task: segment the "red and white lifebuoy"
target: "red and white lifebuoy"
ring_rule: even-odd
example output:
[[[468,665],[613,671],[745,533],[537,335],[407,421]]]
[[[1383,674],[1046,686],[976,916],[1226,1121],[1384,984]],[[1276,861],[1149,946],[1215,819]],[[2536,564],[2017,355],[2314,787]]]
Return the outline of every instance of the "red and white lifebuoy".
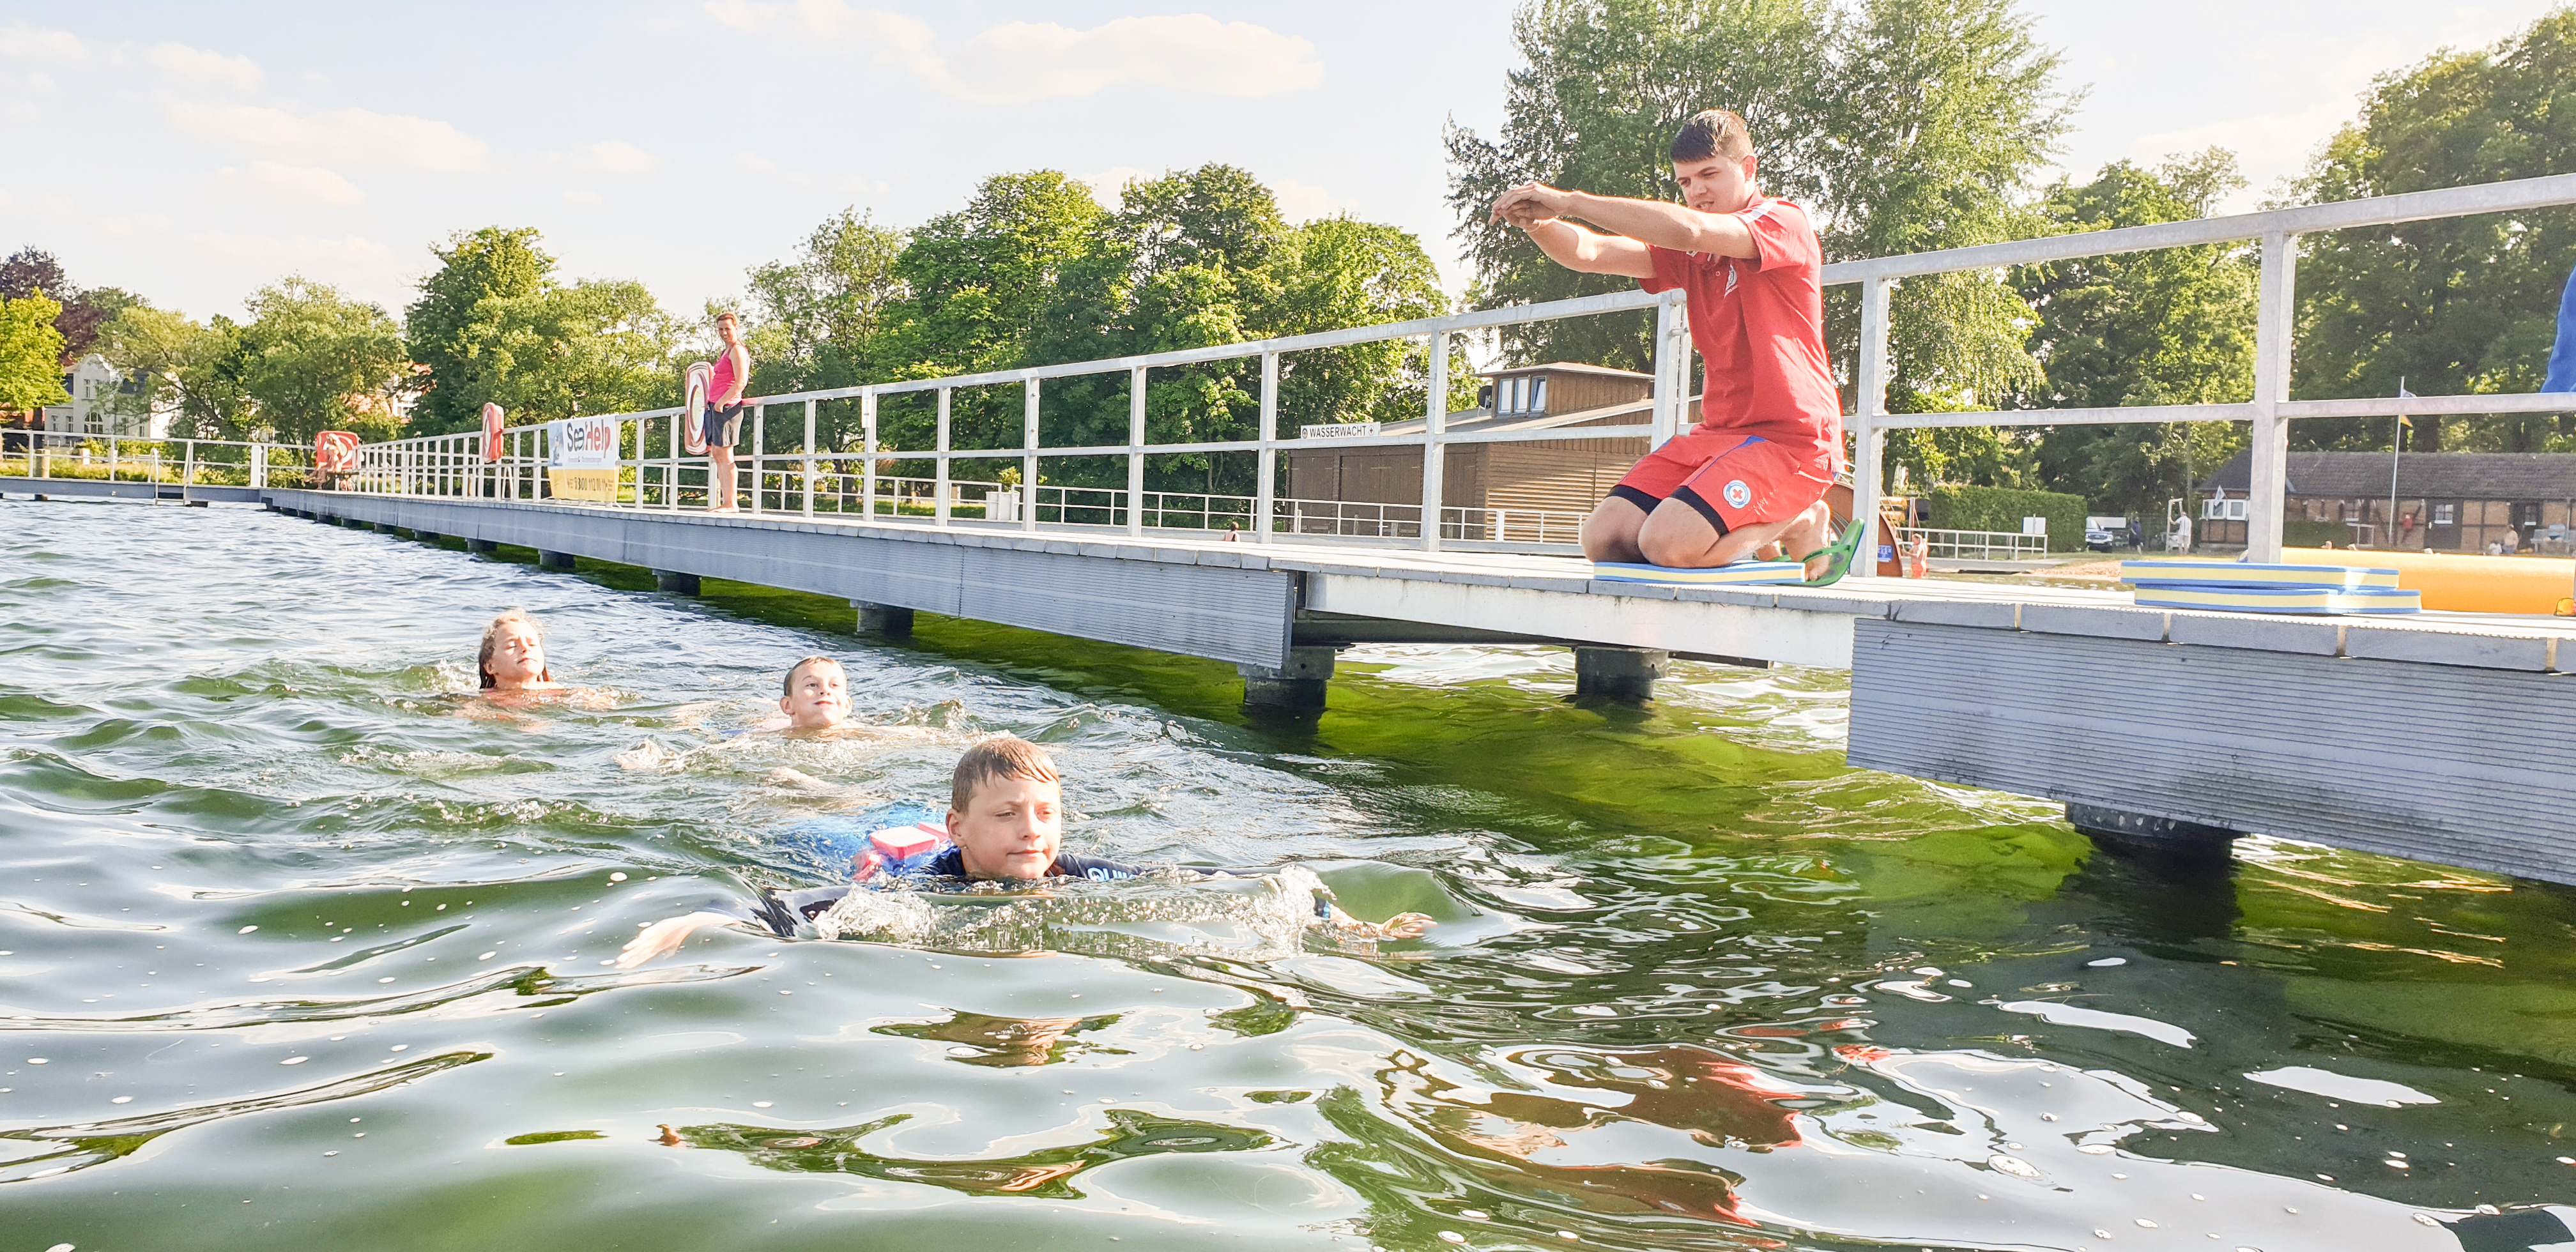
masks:
[[[685,372],[684,395],[680,420],[684,446],[688,455],[698,456],[707,454],[703,415],[711,388],[713,369],[712,363],[701,361],[690,364]]]
[[[496,403],[486,402],[481,411],[484,437],[484,461],[496,462],[501,458],[504,441],[505,417],[503,408]]]
[[[362,441],[356,433],[346,431],[329,430],[318,433],[315,441],[314,466],[315,473],[325,475],[341,475],[355,473],[359,467],[359,449]]]

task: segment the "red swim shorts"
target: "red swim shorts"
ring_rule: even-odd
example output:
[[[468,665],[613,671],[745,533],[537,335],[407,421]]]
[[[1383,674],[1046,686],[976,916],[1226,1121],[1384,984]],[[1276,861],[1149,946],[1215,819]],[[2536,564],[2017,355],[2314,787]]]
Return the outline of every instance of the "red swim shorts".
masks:
[[[1610,492],[1650,512],[1666,498],[1679,498],[1708,518],[1722,535],[1737,527],[1790,520],[1823,497],[1834,481],[1836,456],[1828,445],[1802,447],[1720,430],[1706,433],[1696,428],[1643,457]]]

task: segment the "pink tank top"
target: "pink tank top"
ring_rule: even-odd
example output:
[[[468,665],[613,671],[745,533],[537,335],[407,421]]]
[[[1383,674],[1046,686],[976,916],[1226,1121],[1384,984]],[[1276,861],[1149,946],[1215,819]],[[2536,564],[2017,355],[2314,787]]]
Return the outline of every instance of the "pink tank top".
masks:
[[[724,398],[736,382],[734,370],[735,352],[729,350],[722,353],[715,365],[709,382],[708,399],[711,404],[725,404]]]

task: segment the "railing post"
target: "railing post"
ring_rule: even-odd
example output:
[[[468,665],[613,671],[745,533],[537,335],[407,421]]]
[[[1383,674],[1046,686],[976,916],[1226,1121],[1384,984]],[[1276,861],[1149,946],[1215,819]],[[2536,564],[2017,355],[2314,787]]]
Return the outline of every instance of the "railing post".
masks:
[[[192,439],[183,442],[183,455],[182,500],[190,498],[189,494],[193,487],[196,474],[196,441]]]
[[[765,422],[766,404],[754,405],[753,425],[754,442],[751,453],[752,497],[750,512],[756,514],[762,512],[761,498],[764,484]]]
[[[859,506],[862,521],[873,522],[876,487],[876,462],[879,445],[879,397],[872,389],[860,395],[862,427],[861,451],[862,455],[858,484]],[[900,486],[896,490],[895,516],[899,516]]]
[[[803,515],[810,519],[814,513],[814,502],[815,457],[817,433],[817,401],[809,398],[805,401],[804,456],[802,464],[803,474]],[[873,450],[873,408],[871,404],[868,416],[870,431],[871,453]]]
[[[1273,542],[1273,513],[1275,506],[1275,477],[1277,461],[1277,414],[1279,353],[1266,351],[1261,358],[1261,389],[1259,407],[1259,437],[1261,446],[1257,455],[1259,477],[1253,508],[1254,517],[1250,521],[1255,543]]]
[[[1133,367],[1130,372],[1129,421],[1127,465],[1128,520],[1127,531],[1132,536],[1141,537],[1144,523],[1144,456],[1149,370],[1145,367]]]
[[[702,419],[699,414],[684,411],[673,420],[668,437],[668,459],[665,464],[666,505],[669,510],[676,512],[680,507],[678,488],[678,476],[681,458],[684,448],[682,426],[685,422]]]
[[[945,528],[952,524],[952,493],[950,453],[951,444],[952,388],[942,388],[937,391],[935,464],[936,470],[934,510],[935,526]]]
[[[1441,546],[1441,520],[1444,495],[1445,451],[1442,440],[1445,433],[1449,332],[1439,329],[1428,336],[1426,417],[1419,529],[1423,549],[1436,552]]]
[[[1869,577],[1877,575],[1875,532],[1883,474],[1885,432],[1879,420],[1884,415],[1890,363],[1888,348],[1891,281],[1880,276],[1862,280],[1860,356],[1856,364],[1852,510],[1851,525],[1867,527],[1861,542],[1870,555],[1853,560],[1848,576]]]
[[[1036,451],[1039,446],[1040,424],[1040,382],[1032,376],[1024,381],[1024,406],[1020,528],[1024,531],[1035,531],[1039,462]]]
[[[108,481],[112,487],[118,481],[120,465],[120,443],[117,436],[111,432],[108,437]]]
[[[2281,232],[2266,233],[2262,242],[2257,323],[2246,560],[2268,564],[2281,560],[2286,499],[2287,422],[2278,414],[2278,405],[2288,399],[2295,268],[2295,236]]]
[[[1666,294],[1656,306],[1655,364],[1652,373],[1652,428],[1650,447],[1658,447],[1678,435],[1689,396],[1689,367],[1693,348],[1689,335],[1685,298],[1678,292]]]

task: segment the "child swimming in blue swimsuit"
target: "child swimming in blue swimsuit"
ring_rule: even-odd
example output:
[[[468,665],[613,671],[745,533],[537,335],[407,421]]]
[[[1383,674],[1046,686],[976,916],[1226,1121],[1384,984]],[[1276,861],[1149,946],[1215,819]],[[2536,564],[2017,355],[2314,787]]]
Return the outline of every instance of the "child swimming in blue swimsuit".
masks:
[[[1147,868],[1107,859],[1061,852],[1061,776],[1043,749],[1023,740],[1006,737],[978,743],[962,756],[952,776],[952,804],[945,822],[950,845],[917,871],[917,876],[982,881],[1031,881],[1068,877],[1107,881],[1138,877]],[[810,922],[859,886],[834,886],[781,894],[766,893],[756,906],[728,901],[646,927],[622,951],[615,964],[630,969],[676,950],[693,933],[708,926],[753,923],[782,938],[795,936],[799,922]],[[1380,924],[1362,923],[1326,900],[1318,900],[1317,919],[1339,933],[1356,938],[1412,939],[1420,936],[1436,923],[1422,913],[1403,913]]]

